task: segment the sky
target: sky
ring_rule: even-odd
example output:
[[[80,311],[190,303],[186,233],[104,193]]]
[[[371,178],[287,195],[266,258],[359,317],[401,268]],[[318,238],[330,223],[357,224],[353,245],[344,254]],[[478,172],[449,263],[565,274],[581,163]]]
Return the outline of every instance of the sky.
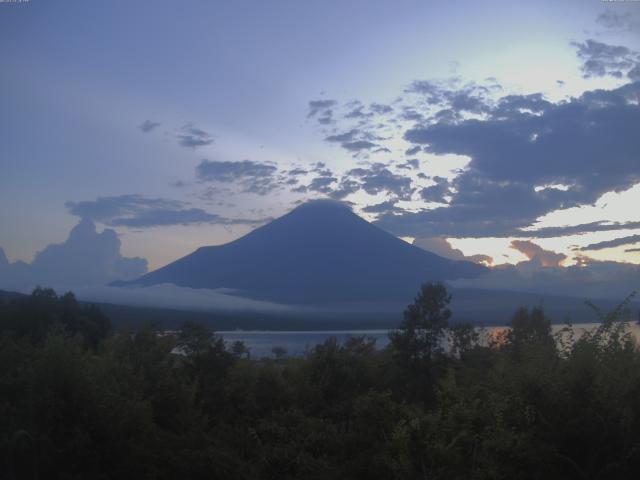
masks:
[[[627,269],[640,259],[640,2],[564,1],[458,1],[204,1],[104,2],[32,0],[0,3],[0,133],[0,245],[8,263],[35,270],[74,237],[104,243],[109,275],[135,274],[167,264],[201,246],[227,243],[310,199],[330,197],[351,204],[355,212],[403,239],[451,258],[470,258],[506,271],[516,264],[558,268],[595,265]]]

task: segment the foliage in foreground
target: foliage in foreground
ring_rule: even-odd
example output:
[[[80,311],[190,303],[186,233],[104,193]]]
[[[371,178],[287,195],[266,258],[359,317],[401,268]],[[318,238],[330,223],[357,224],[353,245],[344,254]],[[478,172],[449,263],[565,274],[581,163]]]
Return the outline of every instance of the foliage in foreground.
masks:
[[[487,340],[467,325],[448,326],[450,297],[442,285],[426,284],[406,311],[398,330],[390,332],[391,346],[377,351],[372,340],[358,336],[341,345],[333,338],[309,351],[303,358],[287,358],[279,351],[273,359],[251,360],[241,344],[227,345],[201,325],[186,324],[177,338],[159,335],[153,328],[108,334],[109,323],[97,310],[79,306],[72,295],[57,297],[52,291],[39,289],[29,299],[0,306],[0,478],[93,479],[147,478],[152,479],[392,479],[633,478],[640,469],[640,354],[633,339],[614,316],[604,317],[599,329],[578,338],[570,325],[555,338],[542,309],[516,311],[511,329]],[[452,349],[443,348],[445,336]]]

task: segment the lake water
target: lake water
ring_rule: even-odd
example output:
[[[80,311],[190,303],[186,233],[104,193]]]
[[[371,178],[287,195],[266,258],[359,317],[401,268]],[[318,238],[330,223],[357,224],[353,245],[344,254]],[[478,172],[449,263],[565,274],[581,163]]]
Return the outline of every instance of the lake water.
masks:
[[[375,338],[377,348],[384,348],[389,342],[388,334],[389,330],[383,330],[321,331],[224,331],[216,332],[228,342],[241,341],[249,348],[252,357],[259,358],[273,356],[272,348],[277,347],[285,348],[288,356],[302,356],[306,350],[322,343],[330,337],[335,337],[341,343],[350,337],[363,335]],[[488,338],[507,328],[503,326],[481,328],[481,337]],[[596,323],[574,324],[574,330],[578,336],[586,331],[598,327]],[[632,322],[628,328],[640,340],[640,326]],[[551,327],[555,333],[566,325],[558,324]]]
[[[352,331],[237,331],[215,332],[229,342],[243,341],[250,351],[252,357],[261,357],[272,356],[272,349],[277,346],[285,348],[288,356],[300,356],[309,348],[322,343],[330,337],[335,337],[342,343],[350,337],[364,335],[375,338],[377,348],[383,348],[389,343],[388,330],[356,330]]]

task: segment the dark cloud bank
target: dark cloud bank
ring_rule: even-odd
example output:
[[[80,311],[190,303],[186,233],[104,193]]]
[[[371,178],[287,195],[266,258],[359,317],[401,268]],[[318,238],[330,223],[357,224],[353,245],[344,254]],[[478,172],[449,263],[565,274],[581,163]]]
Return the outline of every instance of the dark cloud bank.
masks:
[[[180,201],[160,198],[151,198],[136,194],[120,196],[100,197],[93,201],[67,202],[66,206],[69,212],[73,215],[115,227],[144,228],[177,225],[206,224],[235,225],[239,224],[254,225],[262,221],[238,218],[234,219],[207,212],[198,208],[189,208],[185,203]]]
[[[513,236],[551,236],[552,229],[536,232],[523,232],[538,218],[554,210],[591,204],[604,193],[625,190],[640,181],[640,136],[636,134],[640,119],[640,54],[624,46],[612,45],[590,39],[573,43],[585,77],[610,76],[629,82],[613,90],[593,90],[566,100],[552,102],[539,93],[524,95],[504,95],[502,87],[491,77],[481,84],[454,78],[441,81],[413,80],[392,105],[366,104],[355,99],[342,105],[337,100],[317,100],[309,103],[309,119],[331,118],[330,125],[319,121],[325,141],[356,155],[392,154],[396,160],[371,161],[342,175],[330,171],[296,189],[300,192],[318,192],[333,198],[342,198],[359,190],[388,194],[389,198],[380,204],[365,207],[365,211],[379,213],[378,224],[396,235],[426,237],[447,235],[460,237]],[[447,161],[445,154],[470,158],[470,164],[452,181],[435,177],[432,185],[418,187],[408,174],[419,167],[417,156],[425,152]],[[553,234],[560,235],[579,232],[615,230],[630,227],[600,221],[596,224],[558,228]],[[597,19],[601,27],[631,30],[637,18],[609,13]],[[397,202],[408,199],[442,204],[442,208],[424,208],[419,212],[403,210]],[[400,153],[386,147],[385,140],[397,137],[398,131],[411,146]]]
[[[640,138],[637,134],[637,127],[640,123],[640,107],[637,102],[640,92],[640,83],[632,83],[611,91],[600,90],[587,92],[580,97],[556,104],[546,102],[537,97],[505,97],[485,120],[472,119],[454,123],[439,123],[411,128],[404,135],[407,140],[436,155],[453,154],[469,156],[471,161],[466,170],[451,183],[456,192],[448,207],[398,215],[385,215],[379,220],[380,225],[401,235],[507,236],[522,236],[521,229],[530,225],[539,217],[553,210],[592,203],[605,192],[625,190],[640,181],[640,163],[637,158],[640,147]],[[567,185],[568,189],[544,188],[538,190],[534,187],[555,184]]]

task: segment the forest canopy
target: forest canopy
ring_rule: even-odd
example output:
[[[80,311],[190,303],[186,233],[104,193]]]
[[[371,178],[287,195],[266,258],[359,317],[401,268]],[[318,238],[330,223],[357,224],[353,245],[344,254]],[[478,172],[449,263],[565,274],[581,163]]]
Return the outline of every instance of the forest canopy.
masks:
[[[79,304],[71,292],[60,296],[48,289],[36,289],[31,296],[0,303],[0,473],[5,479],[116,479],[120,478],[187,479],[346,479],[631,478],[640,466],[640,351],[617,312],[604,316],[595,330],[579,336],[570,324],[555,335],[542,307],[515,311],[510,328],[491,338],[469,325],[449,325],[451,296],[441,284],[423,285],[384,349],[377,349],[373,338],[353,337],[342,344],[333,338],[308,350],[301,358],[290,358],[280,348],[271,358],[255,359],[242,343],[229,343],[202,324],[185,323],[177,336],[166,335],[152,324],[135,331],[112,331],[108,318],[97,308]]]

